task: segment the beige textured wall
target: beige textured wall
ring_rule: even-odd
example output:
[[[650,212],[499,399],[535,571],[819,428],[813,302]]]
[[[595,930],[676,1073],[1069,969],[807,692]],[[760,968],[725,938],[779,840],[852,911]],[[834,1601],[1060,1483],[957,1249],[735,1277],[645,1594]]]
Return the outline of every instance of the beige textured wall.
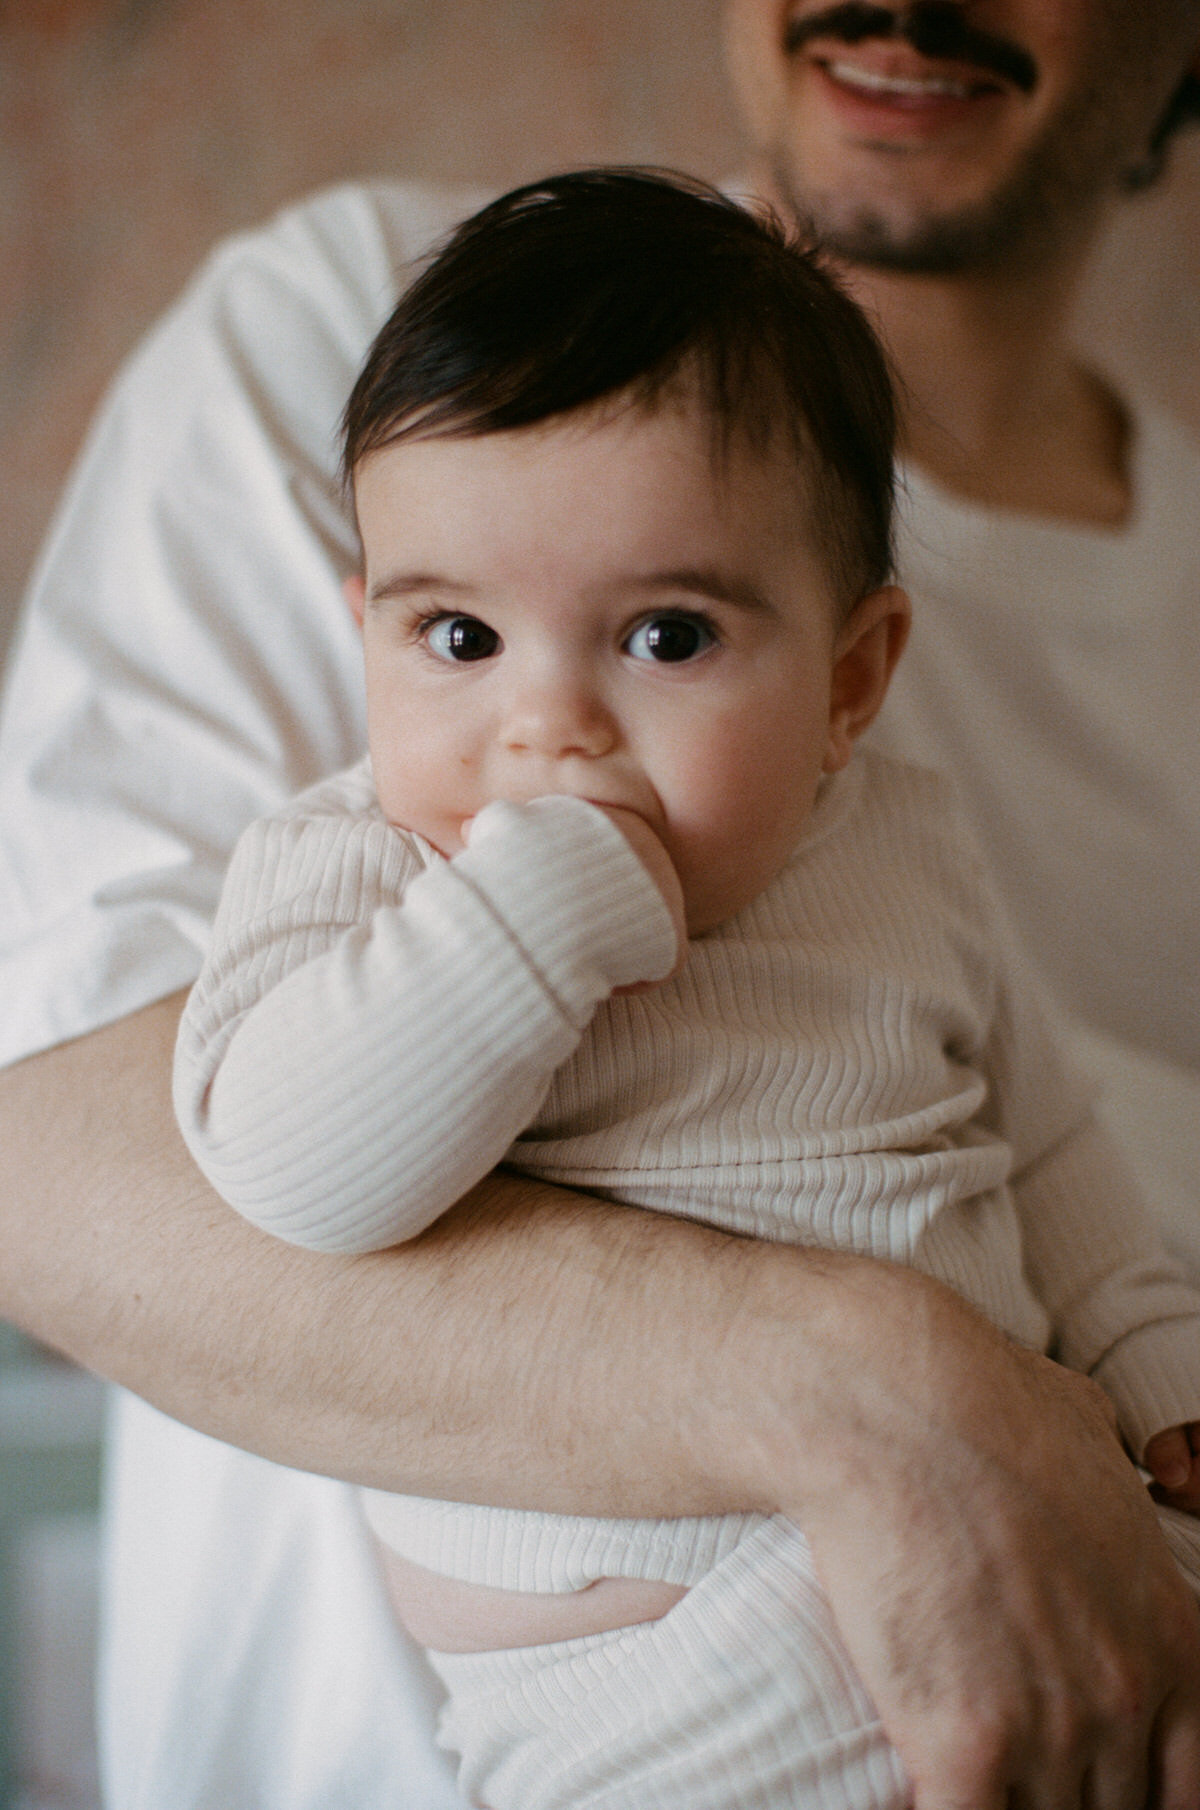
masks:
[[[716,54],[720,0],[382,0],[0,0],[0,481],[6,530],[0,540],[0,646],[55,495],[96,399],[122,356],[221,232],[256,219],[310,187],[351,174],[397,172],[508,183],[557,165],[620,158],[674,163],[714,177],[737,163],[738,141]],[[1200,426],[1200,140],[1181,159],[1169,190],[1128,210],[1088,310],[1088,330],[1120,367],[1155,388]]]

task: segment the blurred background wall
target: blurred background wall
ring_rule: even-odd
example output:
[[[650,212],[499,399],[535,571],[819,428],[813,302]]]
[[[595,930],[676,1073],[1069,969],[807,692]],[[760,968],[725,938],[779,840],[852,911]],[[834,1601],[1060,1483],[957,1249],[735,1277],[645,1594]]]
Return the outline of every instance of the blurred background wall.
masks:
[[[716,35],[721,0],[376,0],[0,0],[0,490],[5,502],[0,551],[0,650],[57,490],[95,402],[120,359],[223,231],[255,221],[308,188],[350,175],[395,172],[506,184],[572,162],[623,159],[670,162],[715,178],[737,165],[738,135],[723,87]],[[1086,331],[1108,357],[1200,425],[1200,134],[1178,159],[1168,188],[1126,210],[1086,312]]]

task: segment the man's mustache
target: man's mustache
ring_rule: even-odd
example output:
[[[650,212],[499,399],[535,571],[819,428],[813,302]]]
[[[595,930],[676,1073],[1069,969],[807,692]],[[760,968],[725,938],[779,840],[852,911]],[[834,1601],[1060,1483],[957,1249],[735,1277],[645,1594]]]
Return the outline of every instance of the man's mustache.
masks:
[[[838,38],[851,45],[873,38],[903,40],[924,57],[962,62],[993,74],[1028,95],[1039,79],[1035,62],[1022,47],[971,25],[957,0],[918,0],[897,10],[865,0],[845,0],[817,12],[790,22],[785,39],[787,51],[794,52],[816,38]]]

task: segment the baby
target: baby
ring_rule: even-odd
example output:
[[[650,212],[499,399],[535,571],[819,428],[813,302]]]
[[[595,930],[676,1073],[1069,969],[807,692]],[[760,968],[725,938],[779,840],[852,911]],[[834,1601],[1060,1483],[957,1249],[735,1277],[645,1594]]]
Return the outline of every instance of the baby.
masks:
[[[1164,1484],[1197,1483],[1191,1448],[1200,1416],[1200,1300],[1164,1258],[1005,938],[942,781],[856,747],[881,705],[908,631],[908,602],[891,581],[893,402],[884,358],[857,307],[772,223],[693,183],[612,169],[565,176],[516,191],[465,223],[407,292],[377,339],[345,413],[345,450],[366,564],[347,592],[363,633],[371,758],[247,830],[232,863],[209,955],[180,1029],[175,1094],[182,1131],[207,1177],[238,1210],[273,1234],[324,1251],[359,1252],[415,1238],[496,1165],[751,1236],[821,1245],[918,1267],[961,1292],[1009,1335],[1096,1377],[1112,1397],[1128,1447]],[[498,1810],[780,1810],[901,1810],[909,1785],[839,1640],[802,1532],[780,1515],[615,1521],[364,1493],[400,1617],[426,1646],[449,1693],[441,1725],[470,1801]],[[1163,1508],[1167,1536],[1190,1577],[1200,1577],[1200,1528]]]

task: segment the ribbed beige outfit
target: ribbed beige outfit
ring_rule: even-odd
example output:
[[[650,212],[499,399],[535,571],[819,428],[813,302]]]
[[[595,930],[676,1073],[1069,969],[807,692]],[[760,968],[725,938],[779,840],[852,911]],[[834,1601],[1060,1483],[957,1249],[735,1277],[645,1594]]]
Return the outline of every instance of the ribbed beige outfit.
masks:
[[[1012,1336],[1096,1377],[1111,1395],[1132,1450],[1161,1428],[1200,1417],[1200,1299],[1165,1257],[1015,961],[940,779],[863,752],[824,788],[801,844],[780,876],[734,920],[691,944],[681,973],[648,991],[611,998],[613,988],[671,971],[674,933],[655,887],[605,815],[573,798],[488,806],[474,821],[467,850],[451,862],[382,819],[365,762],[245,833],[232,863],[207,964],[186,1010],[176,1059],[176,1105],[185,1138],[213,1184],[243,1214],[278,1235],[323,1250],[364,1251],[413,1237],[501,1160],[555,1182],[754,1235],[855,1251],[915,1266],[950,1284]],[[662,1622],[550,1647],[433,1660],[452,1692],[443,1731],[463,1757],[463,1788],[494,1810],[675,1810],[901,1806],[905,1778],[842,1651],[800,1533],[782,1520],[751,1516],[616,1521],[437,1503],[367,1492],[367,1516],[390,1547],[445,1574],[512,1590],[569,1591],[604,1576],[655,1578],[693,1586]],[[1171,1534],[1189,1570],[1200,1576],[1200,1548],[1187,1525]]]

